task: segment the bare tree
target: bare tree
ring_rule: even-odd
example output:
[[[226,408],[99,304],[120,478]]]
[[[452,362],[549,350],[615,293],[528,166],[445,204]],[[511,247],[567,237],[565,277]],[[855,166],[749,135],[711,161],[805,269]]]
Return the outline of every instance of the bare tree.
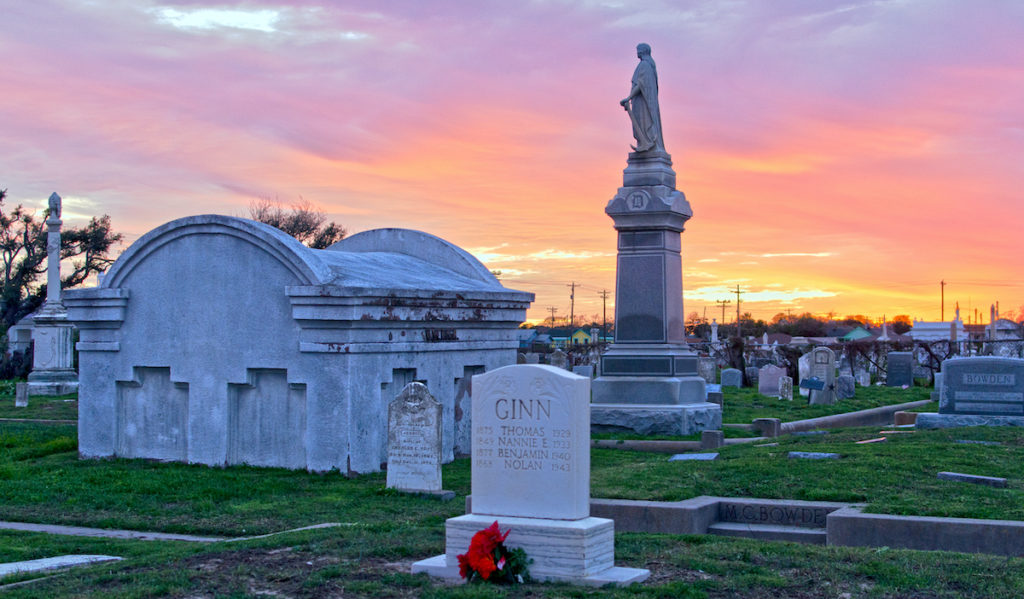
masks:
[[[310,202],[303,199],[286,207],[278,201],[267,198],[260,198],[249,203],[249,218],[278,228],[312,249],[323,249],[344,238],[347,232],[345,228],[332,221],[328,223],[326,214]]]
[[[46,285],[35,283],[47,270],[47,236],[45,222],[50,210],[45,210],[38,221],[33,213],[20,204],[7,212],[2,204],[7,190],[0,190],[0,326],[9,327],[41,305],[46,297]],[[113,232],[109,216],[104,215],[98,218],[94,216],[84,227],[67,227],[62,230],[60,254],[61,260],[72,259],[70,272],[65,271],[61,281],[63,289],[82,284],[92,274],[104,271],[115,260],[111,255],[114,248],[122,239],[121,234]]]

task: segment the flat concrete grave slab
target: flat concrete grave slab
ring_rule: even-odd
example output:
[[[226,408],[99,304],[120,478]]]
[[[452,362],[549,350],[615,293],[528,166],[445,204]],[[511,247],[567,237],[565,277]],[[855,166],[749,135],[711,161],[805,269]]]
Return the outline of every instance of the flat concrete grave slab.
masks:
[[[74,536],[144,540],[178,541],[212,543],[227,540],[223,537],[210,537],[168,533],[93,528],[72,526],[54,525],[0,521],[0,529]]]
[[[955,440],[955,443],[962,444],[973,444],[989,446],[1002,446],[1002,443],[993,441],[973,440],[967,440],[961,439],[959,440]]]
[[[951,472],[938,472],[937,479],[944,480],[977,484],[999,488],[1005,488],[1007,485],[1007,478],[992,477]]]
[[[52,570],[112,561],[121,561],[121,557],[101,555],[64,555],[54,557],[0,564],[0,577],[21,573]]]
[[[793,459],[839,459],[841,454],[825,452],[806,452],[792,451],[788,453],[788,458]]]
[[[792,433],[795,436],[809,436],[822,435],[829,434],[829,431],[821,430],[814,430],[812,431],[800,431]]]
[[[719,453],[716,452],[712,453],[703,453],[681,454],[676,454],[669,458],[669,461],[711,461],[715,460],[719,457]]]
[[[855,442],[855,444],[866,444],[879,442],[883,442],[887,441],[887,437],[880,437],[878,438],[874,438]]]

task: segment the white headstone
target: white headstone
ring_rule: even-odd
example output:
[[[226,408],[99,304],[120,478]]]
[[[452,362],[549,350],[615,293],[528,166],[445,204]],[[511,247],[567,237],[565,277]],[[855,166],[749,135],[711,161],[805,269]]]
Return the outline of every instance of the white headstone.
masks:
[[[413,382],[406,385],[396,399],[388,405],[388,450],[387,487],[404,490],[433,492],[442,490],[441,469],[441,425],[442,405],[431,396],[425,384]]]
[[[27,407],[29,400],[28,383],[18,382],[20,383],[16,383],[16,390],[15,407]]]
[[[799,375],[798,383],[803,381],[805,379],[811,377],[811,371],[810,364],[811,356],[808,352],[800,357],[798,363],[798,377]],[[799,391],[800,395],[805,397],[809,395],[809,390],[800,386]]]
[[[473,377],[473,424],[474,428],[472,470],[473,514],[573,520],[589,517],[590,439],[590,380],[551,366],[516,365],[497,369]]]

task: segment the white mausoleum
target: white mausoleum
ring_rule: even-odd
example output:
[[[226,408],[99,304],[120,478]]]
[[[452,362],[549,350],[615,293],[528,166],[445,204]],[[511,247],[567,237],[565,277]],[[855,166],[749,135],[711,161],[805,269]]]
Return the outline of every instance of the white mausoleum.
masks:
[[[124,252],[95,288],[68,291],[64,300],[71,319],[80,330],[79,449],[83,457],[124,456],[218,465],[236,464],[360,472],[378,471],[386,460],[387,406],[407,383],[420,380],[442,405],[443,460],[470,451],[470,376],[516,362],[517,331],[534,294],[505,289],[479,261],[458,247],[426,233],[396,228],[362,232],[323,250],[311,250],[276,228],[241,218],[205,214],[173,221],[147,233]]]

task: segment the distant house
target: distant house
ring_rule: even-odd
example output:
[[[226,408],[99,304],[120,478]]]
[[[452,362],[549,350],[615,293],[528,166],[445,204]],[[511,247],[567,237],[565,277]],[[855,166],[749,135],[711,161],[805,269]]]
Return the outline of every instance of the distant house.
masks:
[[[537,331],[534,329],[517,329],[517,335],[519,343],[519,352],[527,352],[531,351],[533,345],[538,335]]]
[[[855,341],[866,339],[873,340],[879,335],[874,334],[862,327],[856,327],[841,337],[842,341],[846,342]]]

